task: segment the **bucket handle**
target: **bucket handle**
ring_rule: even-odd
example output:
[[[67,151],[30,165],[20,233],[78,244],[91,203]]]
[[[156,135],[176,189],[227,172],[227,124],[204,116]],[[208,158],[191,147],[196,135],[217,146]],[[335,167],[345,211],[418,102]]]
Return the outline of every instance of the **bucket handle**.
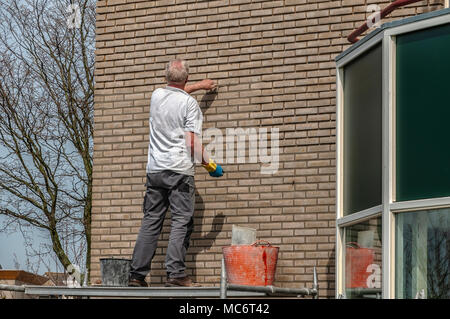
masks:
[[[346,245],[352,248],[356,248],[359,249],[361,248],[359,244],[356,242],[349,242],[347,243],[346,244]]]
[[[261,243],[263,242],[264,243],[269,247],[271,246],[271,243],[265,240],[259,240],[257,241],[250,246],[257,246]],[[265,245],[263,244],[262,244],[263,246]]]

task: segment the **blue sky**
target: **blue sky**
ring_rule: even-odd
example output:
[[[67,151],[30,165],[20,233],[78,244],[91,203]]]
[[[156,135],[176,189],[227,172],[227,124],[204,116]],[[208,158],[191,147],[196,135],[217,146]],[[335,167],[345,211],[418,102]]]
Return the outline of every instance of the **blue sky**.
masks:
[[[26,261],[25,244],[22,235],[19,231],[15,233],[5,232],[0,232],[0,264],[3,269],[15,269],[14,260],[14,254],[16,254],[19,263],[22,269],[26,270]],[[34,244],[38,250],[40,244],[44,242],[50,243],[49,234],[34,231],[31,235]],[[77,151],[69,141],[66,145],[68,147],[67,152]],[[92,52],[95,48],[94,43],[93,43],[88,40],[87,44]],[[50,260],[46,263],[51,267],[56,268],[55,261]],[[60,3],[57,1],[50,1],[50,10],[53,5]],[[43,265],[39,270],[40,273],[47,271]],[[0,227],[2,224],[5,217],[0,215]],[[9,44],[14,46],[14,42],[12,38],[6,41],[12,41]],[[74,13],[73,9],[71,12],[67,12],[67,17]],[[79,161],[80,163],[80,168],[82,168],[82,161],[80,157]],[[0,155],[3,152],[0,144]],[[24,5],[23,1],[19,1]],[[42,237],[48,238],[46,240]],[[71,183],[67,184],[71,186]],[[56,270],[52,269],[50,270],[54,271]]]
[[[22,235],[19,233],[8,234],[4,232],[0,232],[0,243],[1,241],[0,250],[0,264],[3,269],[15,269],[14,264],[14,253],[16,253],[19,263],[24,266],[26,258],[25,257],[24,241]]]
[[[26,256],[24,239],[21,233],[18,231],[13,233],[7,232],[0,232],[0,264],[3,269],[15,269],[14,258],[14,253],[16,254],[17,260],[21,266],[19,270],[26,270]],[[35,230],[33,237],[34,244],[38,247],[40,243],[46,242],[42,239],[43,235],[36,231]],[[38,274],[42,274],[48,270],[42,265],[38,270]],[[0,216],[0,223],[1,225],[5,217]],[[49,261],[48,264],[53,266],[54,262]],[[51,271],[56,271],[56,269],[51,269]]]

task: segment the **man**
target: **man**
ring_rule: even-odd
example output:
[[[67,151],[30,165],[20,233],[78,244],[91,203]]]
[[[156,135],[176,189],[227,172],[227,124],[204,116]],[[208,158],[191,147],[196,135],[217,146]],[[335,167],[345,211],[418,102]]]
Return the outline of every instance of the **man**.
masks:
[[[203,116],[197,102],[189,93],[201,89],[210,90],[215,88],[216,84],[210,80],[206,80],[187,86],[188,76],[188,64],[182,60],[174,60],[167,64],[166,71],[167,88],[157,88],[152,94],[150,108],[150,137],[148,153],[146,192],[143,207],[144,215],[141,227],[134,249],[131,266],[129,285],[137,287],[146,287],[145,277],[150,272],[150,264],[157,248],[157,241],[161,231],[166,212],[170,208],[172,219],[171,229],[165,262],[167,273],[167,279],[166,286],[198,286],[185,273],[185,257],[193,227],[193,218],[195,197],[194,174],[194,164],[195,160],[199,161],[212,177],[220,177],[224,174],[221,166],[216,164],[204,150],[198,135],[201,134]]]

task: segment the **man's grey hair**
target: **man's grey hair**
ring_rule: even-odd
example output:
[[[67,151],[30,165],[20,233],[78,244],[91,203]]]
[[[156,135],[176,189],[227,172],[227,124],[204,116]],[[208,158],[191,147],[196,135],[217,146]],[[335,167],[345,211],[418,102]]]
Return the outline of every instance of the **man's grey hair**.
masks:
[[[167,82],[179,83],[183,83],[186,81],[189,74],[189,67],[186,61],[181,59],[177,59],[167,63],[166,70],[166,78]]]

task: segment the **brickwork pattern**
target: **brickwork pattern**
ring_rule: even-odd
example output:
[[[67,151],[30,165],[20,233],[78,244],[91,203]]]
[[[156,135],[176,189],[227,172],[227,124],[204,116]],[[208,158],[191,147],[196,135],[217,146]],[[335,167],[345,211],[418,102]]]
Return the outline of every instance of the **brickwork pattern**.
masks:
[[[99,258],[112,256],[130,258],[141,222],[146,163],[147,159],[149,101],[153,90],[164,85],[164,65],[174,57],[189,60],[192,82],[206,78],[215,79],[219,85],[218,94],[194,93],[204,112],[204,129],[214,127],[223,131],[227,128],[278,128],[280,133],[280,161],[278,173],[271,175],[261,175],[259,163],[224,164],[226,175],[220,179],[211,179],[200,166],[196,172],[197,199],[194,231],[187,259],[188,271],[199,282],[209,285],[219,285],[221,248],[230,244],[232,224],[258,229],[258,237],[280,247],[280,251],[275,284],[284,287],[311,286],[313,267],[317,266],[321,297],[333,297],[335,276],[335,57],[349,46],[346,36],[366,20],[368,4],[378,4],[384,9],[391,1],[363,0],[286,0],[282,1],[248,0],[203,1],[185,0],[150,1],[146,0],[99,0],[97,4],[97,23],[94,154],[94,190],[92,233],[92,283],[101,278]],[[166,219],[149,279],[154,286],[165,282],[164,257],[171,222]],[[426,0],[394,12],[386,21],[443,8],[443,0]]]

